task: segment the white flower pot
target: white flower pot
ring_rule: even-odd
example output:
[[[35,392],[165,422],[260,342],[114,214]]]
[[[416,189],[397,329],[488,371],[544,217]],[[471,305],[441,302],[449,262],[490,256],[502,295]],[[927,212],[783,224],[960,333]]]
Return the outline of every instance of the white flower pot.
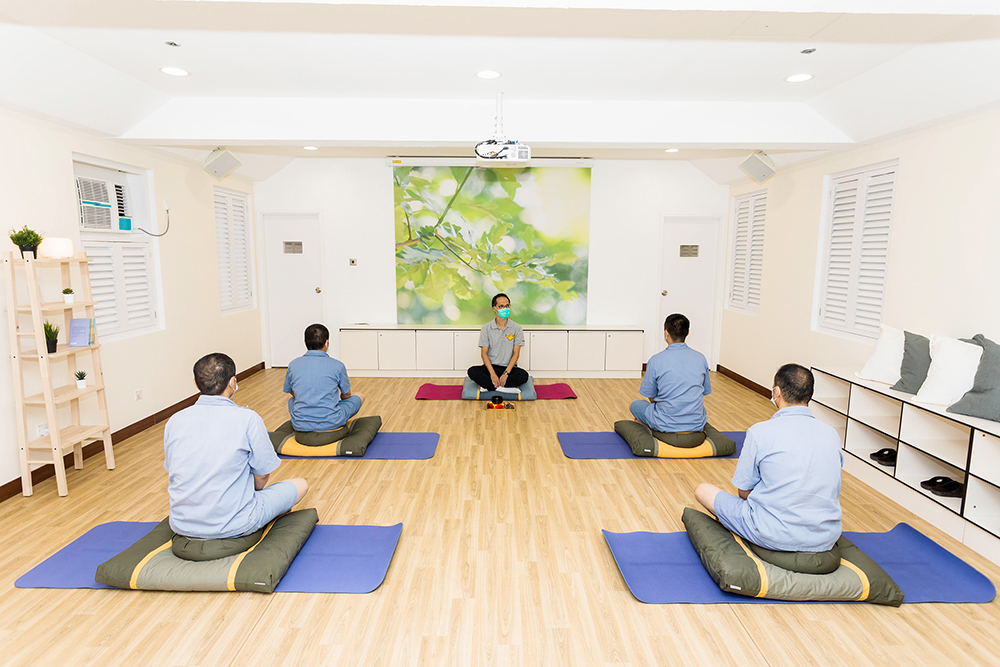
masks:
[[[82,379],[84,380],[76,380],[76,386],[80,389],[84,389],[87,387],[87,383],[86,379]]]
[[[63,294],[64,303],[69,304],[70,304],[74,303],[75,295],[76,294]]]

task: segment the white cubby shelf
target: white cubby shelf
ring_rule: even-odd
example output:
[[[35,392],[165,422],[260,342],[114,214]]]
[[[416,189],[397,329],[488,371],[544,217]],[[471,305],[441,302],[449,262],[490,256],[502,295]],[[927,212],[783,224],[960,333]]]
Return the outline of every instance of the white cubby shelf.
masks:
[[[866,482],[960,539],[969,536],[968,544],[1000,563],[1000,423],[946,412],[948,407],[915,402],[915,396],[892,390],[889,385],[857,378],[853,370],[814,368],[815,388],[811,408],[816,418],[836,429],[842,440],[845,452],[845,469],[853,468]],[[963,497],[942,497],[922,488],[920,482],[938,476],[946,476],[966,485]],[[886,447],[897,450],[896,466],[885,466],[871,459],[870,454]],[[988,533],[992,544],[983,546],[984,532]],[[879,470],[883,475],[865,473],[869,468]],[[860,468],[850,460],[864,462]]]

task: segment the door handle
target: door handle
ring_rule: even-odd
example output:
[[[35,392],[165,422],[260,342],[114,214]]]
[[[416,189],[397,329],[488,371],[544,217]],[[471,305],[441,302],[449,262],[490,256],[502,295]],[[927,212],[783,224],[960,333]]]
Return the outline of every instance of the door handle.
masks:
[[[662,296],[666,296],[668,295],[668,291],[666,290],[662,290],[661,295]]]
[[[322,292],[321,288],[317,287],[316,286],[315,291],[317,294]]]

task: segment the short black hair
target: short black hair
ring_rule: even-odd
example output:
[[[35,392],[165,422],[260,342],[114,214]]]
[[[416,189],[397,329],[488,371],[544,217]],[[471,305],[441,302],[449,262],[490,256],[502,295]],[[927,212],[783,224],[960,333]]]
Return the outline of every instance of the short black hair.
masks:
[[[509,305],[510,301],[510,298],[504,293],[498,293],[498,294],[494,296],[492,300],[491,307],[495,307],[497,304],[497,300],[501,297],[506,298],[508,302]]]
[[[779,368],[774,377],[774,385],[778,387],[785,402],[791,405],[807,405],[812,397],[814,389],[814,377],[811,371],[803,366],[796,364],[786,364]]]
[[[196,362],[193,368],[195,382],[200,392],[205,395],[221,395],[230,381],[236,374],[236,367],[234,361],[227,355],[223,353],[212,353],[203,357]]]
[[[319,323],[310,325],[305,329],[304,340],[307,350],[321,350],[329,339],[329,331],[327,327]]]
[[[676,342],[684,342],[689,333],[690,325],[689,319],[682,314],[675,313],[668,316],[665,320],[664,325],[664,329],[669,335],[672,340]]]

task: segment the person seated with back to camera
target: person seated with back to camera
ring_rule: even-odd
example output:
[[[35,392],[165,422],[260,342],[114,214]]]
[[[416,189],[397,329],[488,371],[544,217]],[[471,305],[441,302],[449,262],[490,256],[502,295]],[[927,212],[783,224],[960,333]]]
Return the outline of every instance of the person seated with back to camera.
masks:
[[[359,392],[352,393],[346,366],[340,361],[328,355],[329,343],[329,329],[321,324],[312,324],[305,329],[304,340],[307,350],[304,355],[293,360],[289,364],[285,375],[284,392],[291,395],[288,401],[291,427],[299,444],[310,446],[319,446],[329,444],[343,438],[345,433],[339,432],[361,409],[364,398]],[[285,422],[275,433],[286,431],[290,422]]]
[[[245,551],[259,539],[239,540],[245,536],[252,538],[275,518],[291,510],[306,494],[308,486],[304,479],[298,478],[267,485],[269,477],[280,465],[261,417],[249,408],[237,406],[230,398],[238,388],[235,363],[225,354],[215,353],[201,357],[194,366],[194,381],[201,394],[194,405],[178,412],[168,420],[164,433],[164,467],[168,473],[169,526],[177,534],[172,547],[175,555],[192,560],[207,560]]]
[[[514,389],[526,383],[530,377],[526,371],[516,366],[524,340],[523,327],[510,319],[510,301],[506,294],[500,293],[492,298],[492,306],[496,317],[481,327],[479,343],[483,364],[468,368],[468,377],[481,387],[491,391],[507,388]]]
[[[704,405],[704,397],[712,392],[708,363],[703,354],[688,347],[685,341],[690,331],[690,322],[685,315],[674,313],[665,318],[663,333],[668,347],[650,358],[640,387],[640,394],[647,398],[633,401],[629,407],[634,419],[660,434],[662,441],[674,447],[688,448],[700,445],[706,438],[723,437],[707,423],[707,415]]]
[[[735,496],[707,483],[700,484],[695,491],[697,501],[714,514],[726,528],[758,547],[753,550],[762,558],[792,570],[781,562],[774,561],[775,552],[807,552],[814,555],[810,568],[795,570],[821,574],[834,571],[840,564],[839,550],[834,548],[842,532],[840,497],[843,456],[840,438],[835,430],[814,417],[808,406],[813,393],[814,377],[811,371],[797,364],[787,364],[778,369],[773,382],[772,399],[778,410],[768,421],[757,423],[749,429],[732,481],[739,493]]]

